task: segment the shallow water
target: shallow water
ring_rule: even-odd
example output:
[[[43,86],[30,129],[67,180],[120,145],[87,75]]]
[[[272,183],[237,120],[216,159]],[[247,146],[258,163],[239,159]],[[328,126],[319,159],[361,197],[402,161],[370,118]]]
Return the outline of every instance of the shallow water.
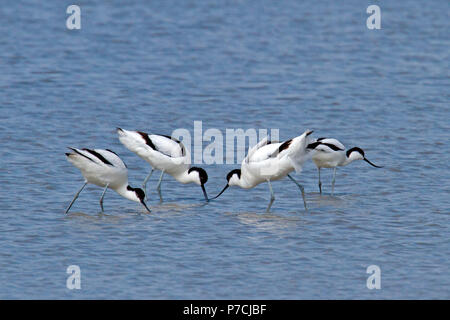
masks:
[[[15,3],[0,7],[0,165],[0,298],[24,299],[35,298],[231,299],[252,298],[285,299],[395,299],[450,298],[449,259],[449,75],[448,2],[428,1],[382,2],[382,30],[366,29],[368,2],[360,1],[297,1],[257,2],[231,1],[219,4],[189,1],[143,3],[139,1],[96,3],[79,1],[82,12],[82,30],[70,31],[65,28],[66,6],[59,1]],[[155,185],[159,175],[154,174],[149,183],[151,214],[145,214],[139,206],[108,190],[105,199],[105,214],[99,214],[100,188],[87,186],[67,217],[63,212],[82,183],[81,174],[65,160],[66,146],[112,148],[128,163],[130,184],[138,187],[150,169],[147,164],[120,145],[113,128],[118,127],[168,134],[178,127],[193,131],[193,121],[203,121],[203,130],[235,128],[279,128],[281,140],[301,134],[307,128],[315,130],[314,136],[336,137],[348,147],[361,146],[370,160],[385,167],[378,170],[361,161],[337,170],[335,195],[330,195],[332,170],[322,170],[324,195],[318,195],[317,170],[310,161],[297,179],[305,186],[309,210],[305,213],[299,191],[288,179],[273,183],[276,199],[270,213],[264,213],[270,194],[265,183],[251,190],[231,188],[219,199],[204,206],[199,186],[179,184],[167,176],[161,185],[165,202],[159,205]],[[201,164],[210,174],[206,187],[211,197],[224,187],[226,173],[238,165]],[[77,264],[81,269],[81,290],[66,289],[66,267]],[[368,290],[366,284],[368,265],[381,267],[381,290]]]

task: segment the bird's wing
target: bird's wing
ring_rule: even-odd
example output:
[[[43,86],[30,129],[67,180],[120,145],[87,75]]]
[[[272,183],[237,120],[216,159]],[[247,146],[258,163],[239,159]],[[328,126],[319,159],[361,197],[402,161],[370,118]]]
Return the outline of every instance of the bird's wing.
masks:
[[[336,139],[330,138],[327,138],[320,140],[321,144],[325,145],[334,150],[335,151],[343,151],[345,150],[345,146],[339,141]]]
[[[322,151],[320,152],[330,153],[339,151],[343,151],[345,150],[345,146],[337,140],[335,139],[334,139],[323,138],[319,139],[315,142],[309,144],[307,148],[312,149],[316,151]]]
[[[299,148],[306,148],[311,139],[309,135],[314,131],[306,130],[302,135],[295,138],[291,139],[285,141],[279,145],[278,149],[274,150],[273,155],[272,153],[271,157],[276,157],[281,158],[285,156],[294,154],[294,153],[298,152]]]
[[[186,150],[183,144],[178,140],[172,137],[164,135],[150,134],[149,138],[153,144],[155,150],[173,158],[177,158],[186,156]]]
[[[244,158],[244,162],[247,163],[250,161],[251,161],[252,157],[256,151],[269,143],[270,143],[269,136],[267,136],[264,138],[251,148],[249,150],[246,157]]]
[[[186,154],[186,150],[183,144],[179,141],[168,136],[153,134],[149,134],[139,131],[131,131],[118,128],[117,130],[120,140],[128,149],[145,158],[149,150],[153,150],[158,152],[163,155],[174,158],[184,157]]]
[[[125,164],[119,156],[113,151],[109,149],[103,150],[105,149],[94,149],[94,151],[101,155],[105,159],[115,167],[120,168],[127,168],[126,164]]]
[[[111,162],[100,153],[97,151],[100,149],[89,149],[85,148],[81,149],[75,148],[71,148],[69,149],[73,150],[75,154],[89,160],[94,163],[101,166],[106,166],[104,165],[111,166],[115,166]]]
[[[278,148],[274,148],[273,152],[268,156],[272,158],[277,157],[282,157],[287,151],[289,147],[293,141],[293,139],[290,139],[278,144]]]
[[[285,143],[289,145],[279,152],[278,157],[280,158],[287,157],[290,161],[296,172],[299,173],[301,172],[304,162],[310,158],[309,154],[307,150],[307,147],[310,141],[309,135],[313,132],[307,129],[303,134],[299,136],[285,142]],[[280,150],[282,147],[280,145]]]
[[[268,159],[272,157],[272,156],[279,148],[282,143],[278,142],[274,142],[276,143],[269,143],[261,147],[254,152],[253,152],[251,157],[248,162],[260,162]]]

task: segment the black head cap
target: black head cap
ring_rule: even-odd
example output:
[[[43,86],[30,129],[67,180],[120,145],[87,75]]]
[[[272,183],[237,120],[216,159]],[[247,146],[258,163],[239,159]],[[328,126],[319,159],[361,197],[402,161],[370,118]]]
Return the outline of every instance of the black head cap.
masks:
[[[199,175],[201,184],[205,184],[208,180],[208,176],[205,170],[201,168],[197,167],[192,167],[188,170],[188,174],[189,173],[193,171],[197,171]]]
[[[349,157],[351,153],[355,151],[360,153],[364,158],[365,156],[364,152],[361,148],[357,147],[354,147],[352,148],[348,150],[347,149],[346,156]]]
[[[131,186],[127,186],[127,190],[132,191],[133,191],[137,194],[136,195],[141,202],[143,202],[145,198],[145,193],[142,189],[138,188],[132,188]]]
[[[137,189],[136,187],[135,192],[137,196],[140,200],[142,202],[144,201],[145,197],[145,193],[142,189],[138,188]]]
[[[235,169],[231,171],[227,174],[227,178],[226,176],[228,183],[229,181],[234,174],[237,174],[239,179],[240,179],[241,175],[241,169]]]

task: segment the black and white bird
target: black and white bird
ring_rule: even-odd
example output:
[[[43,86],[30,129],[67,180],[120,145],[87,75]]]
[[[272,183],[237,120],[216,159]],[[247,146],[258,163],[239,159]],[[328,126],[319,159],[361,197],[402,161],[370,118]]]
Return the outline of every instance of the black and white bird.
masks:
[[[347,150],[343,144],[336,139],[330,138],[319,138],[314,142],[309,144],[307,148],[314,151],[312,158],[313,161],[317,167],[319,172],[319,189],[322,194],[322,185],[320,175],[320,168],[334,168],[332,183],[332,193],[334,193],[336,170],[338,166],[345,166],[356,160],[363,160],[367,162],[371,165],[377,168],[383,168],[374,164],[367,159],[363,150],[357,146]]]
[[[107,189],[110,188],[125,198],[142,204],[149,213],[150,211],[144,200],[145,194],[143,190],[139,188],[132,188],[128,183],[128,172],[126,166],[116,153],[108,149],[85,149],[69,148],[74,152],[66,153],[68,161],[80,170],[85,180],[85,182],[81,188],[76,194],[66,211],[67,214],[81,192],[88,183],[96,185],[105,188],[100,199],[100,204],[102,212],[104,211],[103,206],[103,200]]]
[[[161,174],[156,188],[162,202],[161,187],[161,182],[165,173],[169,174],[179,182],[185,184],[190,183],[194,183],[201,186],[206,201],[209,201],[205,188],[205,184],[208,179],[208,175],[204,169],[190,166],[190,155],[182,143],[176,139],[169,136],[154,134],[149,134],[139,131],[133,131],[117,128],[119,139],[124,146],[149,163],[152,169],[143,182],[143,189],[146,190],[146,185],[154,170],[160,170]]]
[[[248,153],[241,165],[241,169],[237,169],[230,171],[227,175],[227,184],[223,189],[214,199],[218,198],[229,186],[238,186],[244,189],[250,189],[263,182],[267,182],[268,184],[271,196],[269,204],[266,211],[269,212],[275,198],[271,184],[271,181],[279,180],[287,176],[291,180],[298,186],[301,191],[305,208],[306,209],[306,203],[304,187],[288,174],[294,170],[298,173],[301,172],[304,162],[309,158],[307,148],[309,138],[308,136],[313,132],[308,130],[301,135],[292,139],[282,142],[272,142],[266,137],[248,151]]]

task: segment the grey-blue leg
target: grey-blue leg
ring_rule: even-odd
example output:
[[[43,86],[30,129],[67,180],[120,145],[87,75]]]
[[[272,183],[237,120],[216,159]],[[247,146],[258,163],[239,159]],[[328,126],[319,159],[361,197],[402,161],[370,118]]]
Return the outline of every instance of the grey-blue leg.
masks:
[[[104,211],[103,204],[103,200],[106,192],[108,188],[109,184],[107,184],[101,196],[100,200],[100,204],[102,212]]]
[[[151,176],[154,171],[153,167],[152,169],[145,179],[143,183],[143,186],[142,187],[145,193],[145,200],[147,200],[147,192],[146,185]]]
[[[332,194],[334,194],[335,179],[336,173],[336,169],[337,169],[335,166],[333,174],[332,187]]]
[[[75,201],[78,197],[81,192],[87,184],[86,180],[85,183],[83,185],[75,195],[68,208],[67,208],[65,213],[67,214]]]
[[[162,172],[156,188],[158,192],[160,198],[160,202],[162,202],[163,201],[161,191],[161,184],[163,177],[164,173],[164,169]]]
[[[318,168],[319,176],[319,181],[318,185],[319,185],[320,194],[322,194],[322,189],[321,188],[322,186],[320,172],[320,167]]]
[[[304,203],[305,210],[307,210],[306,200],[305,196],[304,187],[300,184],[293,178],[288,174],[287,176],[298,186],[301,191],[302,195],[302,196]]]
[[[272,205],[275,199],[275,198],[271,184],[270,180],[267,180],[269,187],[271,195],[270,201],[268,206],[266,212],[269,212]]]

